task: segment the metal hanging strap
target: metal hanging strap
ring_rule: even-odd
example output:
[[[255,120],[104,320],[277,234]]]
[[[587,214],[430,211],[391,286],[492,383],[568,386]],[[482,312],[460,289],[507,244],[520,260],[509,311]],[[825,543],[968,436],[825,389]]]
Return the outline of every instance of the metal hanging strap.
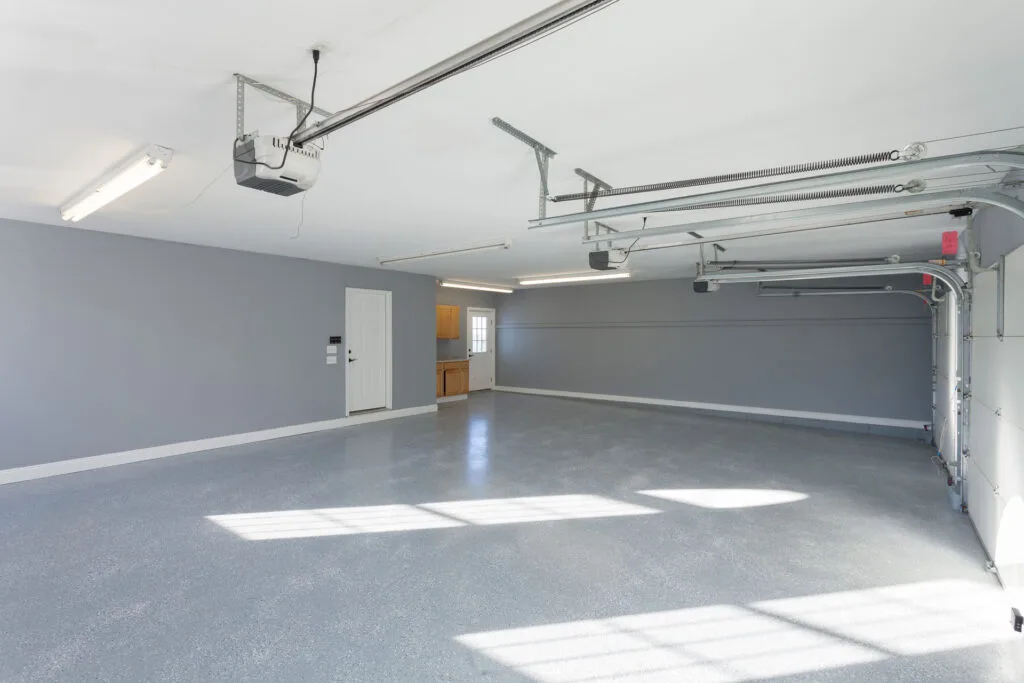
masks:
[[[546,217],[548,189],[548,176],[550,159],[556,156],[556,152],[498,117],[494,117],[491,121],[493,125],[507,134],[529,146],[534,150],[540,178],[540,186],[538,204],[538,218]]]

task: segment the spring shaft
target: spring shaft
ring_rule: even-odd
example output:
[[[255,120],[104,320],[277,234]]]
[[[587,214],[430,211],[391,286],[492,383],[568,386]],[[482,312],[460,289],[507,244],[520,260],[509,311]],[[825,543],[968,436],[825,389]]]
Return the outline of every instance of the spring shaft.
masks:
[[[776,176],[828,170],[838,168],[901,160],[899,149],[886,152],[880,152],[798,164],[730,173],[684,180],[602,190],[596,193],[597,198],[603,197],[670,190],[716,184],[758,179]],[[594,194],[573,193],[553,196],[548,199],[553,202],[557,202],[586,199]]]

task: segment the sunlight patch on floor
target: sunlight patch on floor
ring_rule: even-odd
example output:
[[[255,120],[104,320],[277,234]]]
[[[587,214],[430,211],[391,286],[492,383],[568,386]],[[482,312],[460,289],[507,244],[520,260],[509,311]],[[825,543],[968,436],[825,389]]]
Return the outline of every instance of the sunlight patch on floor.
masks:
[[[659,510],[593,495],[563,495],[465,501],[425,504],[420,507],[434,511],[477,525],[487,525],[545,521],[657,514]]]
[[[747,606],[719,605],[469,634],[456,637],[456,641],[538,683],[620,683],[693,682],[736,683],[819,671],[885,660],[895,656],[923,654],[1012,640],[1015,636],[1005,622],[1005,598],[997,586],[966,581],[939,581],[753,603]]]
[[[636,493],[711,509],[734,509],[776,505],[801,501],[808,498],[807,494],[792,491],[775,489],[744,489],[725,488],[721,489],[679,489],[643,490]]]
[[[207,516],[209,520],[247,540],[260,540],[315,537],[416,530],[464,526],[462,522],[434,514],[410,505],[384,505],[365,507],[332,508]]]
[[[488,525],[657,514],[659,510],[592,495],[563,495],[432,503],[420,505],[388,505],[215,515],[210,515],[207,519],[247,540],[266,540],[406,531],[481,525]]]

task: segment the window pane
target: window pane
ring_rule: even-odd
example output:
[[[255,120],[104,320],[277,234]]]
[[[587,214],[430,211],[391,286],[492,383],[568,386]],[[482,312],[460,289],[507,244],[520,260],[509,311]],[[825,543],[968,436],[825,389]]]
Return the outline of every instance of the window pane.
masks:
[[[475,353],[483,353],[487,352],[488,345],[487,341],[488,335],[488,318],[484,316],[473,316],[470,323],[471,331],[471,350]]]

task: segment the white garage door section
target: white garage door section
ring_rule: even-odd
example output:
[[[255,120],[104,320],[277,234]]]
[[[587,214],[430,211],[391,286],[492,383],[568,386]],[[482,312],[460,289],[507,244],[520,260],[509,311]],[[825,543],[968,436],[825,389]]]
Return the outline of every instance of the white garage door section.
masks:
[[[495,362],[494,336],[495,332],[495,309],[467,308],[467,315],[468,319],[466,327],[469,335],[468,346],[470,363],[469,378],[469,391],[485,390],[494,388]]]
[[[390,375],[391,337],[391,292],[346,288],[346,333],[347,341],[346,366],[347,403],[346,413],[386,408],[390,408],[391,379]]]

